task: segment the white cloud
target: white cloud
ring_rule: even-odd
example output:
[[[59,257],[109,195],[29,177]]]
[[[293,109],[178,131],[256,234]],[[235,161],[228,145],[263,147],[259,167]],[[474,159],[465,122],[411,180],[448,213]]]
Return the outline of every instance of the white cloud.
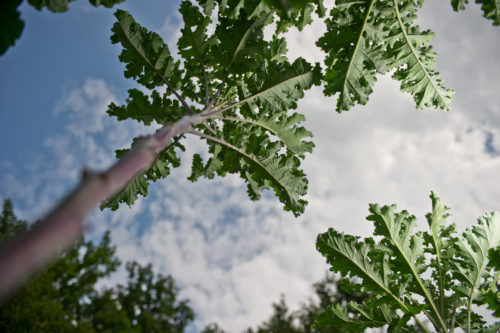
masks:
[[[129,146],[132,138],[140,134],[147,134],[151,130],[133,122],[118,122],[106,115],[107,105],[111,102],[116,100],[112,90],[106,82],[100,79],[89,78],[79,85],[74,84],[66,88],[62,98],[57,102],[54,113],[54,121],[61,121],[65,116],[66,125],[58,132],[47,136],[43,143],[45,150],[31,158],[30,162],[23,166],[9,167],[1,179],[4,188],[3,193],[6,197],[11,197],[20,201],[19,210],[24,218],[32,220],[41,216],[51,207],[79,181],[80,173],[83,167],[100,170],[112,164],[114,160],[114,149],[123,148]]]
[[[178,52],[177,41],[181,35],[181,29],[183,25],[182,22],[182,18],[180,14],[176,11],[170,15],[165,18],[163,25],[158,32],[168,46],[170,51],[172,55],[176,60],[179,59],[177,52]]]

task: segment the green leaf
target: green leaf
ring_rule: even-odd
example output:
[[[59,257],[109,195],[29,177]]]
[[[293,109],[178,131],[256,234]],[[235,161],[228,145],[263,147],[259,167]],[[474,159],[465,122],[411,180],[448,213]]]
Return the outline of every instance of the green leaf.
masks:
[[[0,3],[0,55],[4,54],[10,46],[14,45],[15,41],[19,38],[24,28],[24,23],[20,17],[20,13],[18,10],[19,5],[22,3],[22,0],[5,0]]]
[[[486,214],[478,219],[478,223],[472,227],[467,228],[460,238],[457,239],[455,248],[457,252],[453,267],[455,276],[462,282],[463,291],[467,291],[467,296],[473,297],[479,286],[483,277],[485,277],[488,260],[488,251],[500,245],[500,213],[496,212],[492,212]]]
[[[298,155],[299,157],[304,158],[306,152],[311,153],[314,147],[314,143],[310,141],[304,141],[303,139],[307,137],[312,137],[312,133],[304,128],[302,127],[298,127],[295,125],[305,120],[305,118],[302,114],[294,113],[290,116],[285,113],[274,113],[267,117],[261,117],[256,119],[231,117],[221,117],[221,119],[233,121],[237,121],[255,125],[260,127],[268,131],[273,135],[279,138],[286,146],[289,151]]]
[[[500,329],[500,322],[497,322],[487,327],[476,329],[472,329],[471,332],[474,333],[498,333]]]
[[[181,36],[177,43],[180,55],[184,58],[185,76],[183,81],[187,83],[184,87],[183,91],[194,90],[191,86],[191,78],[197,78],[202,83],[200,90],[206,90],[205,99],[208,99],[208,94],[212,92],[210,83],[213,79],[213,73],[207,71],[207,63],[211,63],[211,55],[208,49],[219,41],[214,35],[208,38],[207,33],[208,26],[211,22],[210,17],[202,14],[197,7],[189,2],[182,2],[179,10],[184,20],[184,28],[181,29]],[[207,101],[200,98],[199,94],[184,94],[202,104],[207,104]]]
[[[384,236],[381,244],[391,251],[391,255],[395,257],[397,264],[395,268],[397,273],[410,275],[417,286],[415,286],[425,298],[428,305],[432,311],[432,317],[434,324],[442,329],[446,330],[446,325],[443,318],[440,315],[439,309],[431,293],[421,275],[427,268],[424,255],[424,237],[422,233],[411,233],[416,226],[416,220],[414,216],[410,216],[407,211],[395,212],[396,205],[386,206],[381,207],[376,204],[370,204],[370,211],[371,215],[367,216],[367,220],[373,221],[375,227],[374,236]]]
[[[387,248],[393,250],[392,255],[396,256],[401,263],[400,270],[405,273],[411,273],[416,276],[425,270],[426,266],[422,265],[424,252],[423,245],[424,240],[422,234],[411,234],[416,225],[416,220],[414,216],[410,216],[407,211],[395,212],[396,205],[386,206],[381,207],[376,204],[371,204],[369,209],[371,214],[366,219],[373,222],[375,227],[374,235],[384,237],[382,242]]]
[[[317,43],[327,54],[325,61],[327,67],[324,78],[326,95],[334,95],[339,93],[336,112],[347,111],[356,104],[366,104],[373,89],[377,73],[383,73],[396,68],[393,78],[401,81],[401,90],[412,95],[419,109],[428,106],[444,109],[450,109],[452,91],[443,87],[439,74],[434,69],[436,55],[429,44],[433,34],[428,31],[421,32],[419,27],[413,24],[420,2],[396,0],[392,1],[366,0],[339,0],[327,20],[327,32]]]
[[[357,303],[351,301],[347,305],[347,307],[340,303],[337,303],[330,306],[324,312],[319,315],[314,324],[316,328],[326,327],[330,325],[345,325],[360,332],[364,331],[366,328],[381,327],[390,323],[390,320],[386,320],[384,316],[385,311],[388,307],[384,303],[379,309],[373,308],[367,309]]]
[[[301,199],[307,192],[307,180],[304,173],[298,169],[300,164],[299,159],[290,153],[280,155],[280,150],[284,146],[282,142],[271,142],[266,135],[261,135],[257,133],[252,133],[248,126],[240,124],[232,124],[232,126],[225,126],[225,138],[219,138],[199,133],[197,134],[212,142],[209,152],[213,155],[204,166],[199,155],[193,159],[192,175],[188,178],[193,181],[202,176],[211,179],[216,174],[223,176],[228,173],[237,174],[247,182],[248,194],[252,200],[260,199],[260,192],[266,189],[273,189],[276,195],[284,205],[284,210],[292,212],[296,217],[304,211],[306,201]]]
[[[179,103],[177,100],[170,100],[164,95],[162,98],[156,90],[152,91],[151,97],[136,89],[130,89],[128,97],[125,105],[121,106],[111,103],[107,112],[111,116],[115,116],[119,120],[133,119],[146,125],[150,125],[154,121],[160,125],[164,125],[179,120],[185,112],[184,108]]]
[[[434,34],[429,31],[420,31],[419,27],[412,22],[416,19],[416,12],[418,8],[412,1],[408,1],[398,4],[402,0],[393,0],[395,21],[392,25],[388,40],[389,46],[386,55],[391,66],[397,69],[393,76],[397,80],[401,81],[401,90],[404,92],[409,92],[413,97],[417,105],[417,109],[421,109],[424,107],[436,107],[446,110],[450,110],[451,99],[454,92],[444,87],[439,73],[434,70],[436,53],[433,51],[432,46],[428,45]]]
[[[197,0],[197,1],[203,9],[203,12],[205,16],[210,16],[215,6],[215,0]]]
[[[296,1],[266,0],[216,0],[219,5],[219,16],[233,19],[237,19],[243,15],[253,20],[257,20],[272,16],[276,23],[276,34],[285,33],[291,27],[297,27],[300,31],[307,25],[313,22],[312,13],[315,12],[320,18],[324,17],[326,11],[324,5],[324,1],[320,0],[304,1],[300,0]],[[207,15],[213,8],[215,0],[198,0]]]
[[[58,13],[65,12],[69,10],[68,4],[76,0],[28,0],[28,3],[34,7],[38,10],[42,10],[45,7],[52,12]],[[123,2],[125,0],[88,0],[93,6],[97,7],[101,5],[105,7],[110,8],[119,3]]]
[[[296,216],[304,211],[305,200],[300,198],[306,194],[307,184],[304,173],[299,169],[300,161],[297,156],[302,157],[313,149],[313,144],[302,139],[311,135],[309,131],[296,125],[305,118],[297,114],[289,116],[286,110],[296,107],[296,101],[303,96],[303,90],[313,86],[316,74],[306,62],[299,58],[293,65],[286,62],[277,63],[273,62],[240,83],[240,93],[247,93],[251,96],[242,95],[240,101],[214,112],[219,112],[217,118],[224,120],[222,130],[217,132],[215,137],[212,133],[205,132],[202,136],[217,145],[211,145],[210,151],[212,155],[204,166],[200,157],[196,157],[193,161],[192,175],[188,178],[193,181],[202,176],[213,178],[215,173],[223,177],[227,173],[238,174],[247,181],[249,197],[254,200],[260,199],[260,191],[271,188],[285,205],[285,210],[291,210]],[[243,117],[236,117],[236,106],[242,107],[239,111]],[[271,141],[271,135],[276,136],[280,141]],[[279,153],[284,146],[289,150],[285,153]]]
[[[430,320],[438,332],[448,332],[451,326],[460,327],[469,332],[493,332],[495,326],[485,327],[485,322],[480,315],[471,311],[472,302],[478,305],[490,304],[493,310],[497,309],[499,280],[498,263],[496,250],[500,249],[500,213],[494,212],[484,215],[475,226],[466,230],[460,238],[454,237],[455,225],[447,225],[449,208],[432,192],[432,212],[426,215],[431,233],[413,233],[416,219],[405,211],[395,212],[396,205],[386,206],[370,205],[370,215],[366,218],[375,224],[374,236],[382,238],[376,244],[371,237],[362,241],[357,237],[343,234],[331,229],[326,233],[318,235],[317,248],[331,266],[331,270],[338,273],[344,277],[343,289],[353,291],[369,293],[371,297],[358,304],[350,304],[346,310],[339,306],[330,308],[318,319],[326,324],[330,321],[348,323],[359,317],[361,325],[372,327],[385,321],[389,324],[388,332],[399,332],[414,331],[407,325],[410,317],[422,313]],[[403,317],[394,314],[398,308],[404,311]],[[414,317],[424,331],[429,332],[418,318]],[[387,309],[380,314],[381,305],[388,305]]]
[[[271,17],[267,16],[260,19],[251,19],[245,15],[241,15],[236,19],[224,17],[219,18],[219,22],[215,30],[214,36],[217,36],[218,42],[212,49],[214,63],[210,64],[218,69],[217,77],[222,80],[226,77],[228,73],[237,74],[241,75],[246,73],[250,73],[254,71],[259,59],[265,58],[267,43],[264,39],[263,30],[263,26],[270,22]]]
[[[480,291],[480,298],[485,301],[483,303],[487,304],[489,310],[493,311],[493,315],[496,317],[500,317],[500,246],[489,250],[489,262],[492,267],[494,271],[493,278],[483,285]]]
[[[111,197],[101,203],[100,209],[110,208],[113,210],[118,210],[120,203],[125,203],[130,206],[138,199],[139,195],[147,196],[149,183],[156,181],[162,178],[166,178],[170,173],[170,168],[180,166],[180,159],[175,151],[175,147],[184,150],[184,146],[176,142],[165,150],[159,153],[158,157],[150,167],[136,175],[126,186]],[[116,157],[119,158],[123,157],[129,150],[116,150]],[[138,140],[135,138],[134,143]]]
[[[326,11],[324,5],[323,0],[306,1],[300,0],[292,1],[268,0],[267,2],[272,9],[277,9],[277,15],[279,18],[276,29],[276,33],[284,33],[291,27],[296,27],[300,32],[307,25],[313,23],[312,13],[315,12],[321,18],[325,17]]]
[[[245,93],[250,95],[248,96],[242,95],[240,101],[236,105],[252,102],[260,109],[264,108],[269,110],[269,112],[279,112],[289,109],[293,109],[297,107],[296,102],[304,96],[304,91],[310,88],[314,84],[319,84],[319,67],[312,68],[304,59],[299,58],[292,64],[285,62],[274,62],[264,65],[253,74],[248,76],[242,83],[246,88]]]
[[[430,197],[432,201],[432,212],[427,214],[426,216],[430,229],[430,234],[425,234],[426,242],[432,246],[430,251],[435,257],[431,259],[431,265],[434,269],[432,275],[439,297],[437,301],[439,312],[442,318],[447,318],[452,317],[453,307],[449,299],[445,294],[446,290],[452,289],[453,283],[450,272],[450,260],[453,255],[453,251],[450,245],[453,241],[452,236],[455,232],[455,225],[446,225],[450,215],[448,212],[449,209],[432,191]]]
[[[130,14],[122,10],[118,10],[114,13],[118,21],[113,26],[111,40],[113,44],[120,43],[124,47],[118,59],[126,64],[126,69],[124,73],[126,78],[133,78],[146,87],[151,89],[166,84],[176,89],[179,82],[181,71],[179,68],[179,62],[174,61],[167,46],[159,35],[150,31],[136,23]]]
[[[436,254],[439,259],[444,246],[447,244],[443,243],[445,237],[449,237],[454,228],[451,229],[447,228],[447,220],[450,215],[448,212],[449,209],[432,191],[430,197],[432,201],[432,212],[427,214],[426,217],[430,228],[432,240],[432,244],[434,248]]]
[[[318,235],[316,245],[317,249],[326,259],[331,266],[330,270],[338,273],[345,277],[357,277],[362,279],[362,285],[364,289],[384,294],[389,296],[403,309],[407,312],[410,312],[408,307],[398,295],[398,291],[391,289],[390,276],[392,273],[388,264],[389,256],[386,254],[377,256],[375,244],[371,238],[367,238],[363,242],[357,237],[342,234],[331,228],[327,232]]]
[[[339,0],[326,21],[327,31],[324,36],[318,40],[317,45],[328,54],[325,59],[326,70],[324,79],[325,83],[324,93],[328,96],[340,93],[337,102],[336,112],[347,111],[357,103],[364,104],[368,102],[369,95],[373,92],[372,88],[376,80],[376,74],[386,72],[386,66],[380,57],[383,51],[382,42],[386,34],[380,21],[384,19],[386,10],[378,0]]]
[[[97,7],[101,5],[107,8],[111,8],[112,7],[116,4],[124,2],[126,0],[89,0],[89,1],[93,6]]]
[[[74,1],[76,0],[28,0],[28,3],[34,7],[38,10],[42,10],[45,6],[49,11],[54,12],[65,12],[69,10],[69,3]]]
[[[476,0],[476,3],[481,5],[481,8],[483,12],[484,17],[493,21],[493,25],[498,26],[500,25],[500,0]]]
[[[499,26],[500,24],[500,0],[476,0],[476,3],[480,5],[483,12],[484,17],[493,21],[492,25]],[[456,11],[465,10],[466,6],[469,2],[468,0],[451,0],[452,7]]]
[[[468,5],[468,0],[451,0],[451,2],[452,6],[455,11],[464,10],[466,5],[467,3]]]
[[[490,250],[500,246],[500,213],[496,212],[492,212],[486,214],[478,219],[478,223],[472,227],[467,228],[465,232],[456,240],[455,245],[456,254],[451,266],[453,277],[460,282],[455,291],[467,298],[467,324],[470,320],[472,302],[484,304],[484,300],[477,300],[477,297],[481,297],[480,291],[488,289],[488,281],[492,279],[491,274],[492,266],[490,266],[488,254]],[[463,329],[467,326],[461,325]]]

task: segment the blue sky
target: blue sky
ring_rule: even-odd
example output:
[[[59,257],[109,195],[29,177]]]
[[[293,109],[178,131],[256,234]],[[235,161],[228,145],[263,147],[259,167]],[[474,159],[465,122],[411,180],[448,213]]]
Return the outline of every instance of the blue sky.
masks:
[[[243,182],[235,176],[190,184],[187,180],[192,152],[205,152],[204,143],[190,137],[187,142],[188,151],[183,157],[183,165],[166,180],[152,185],[150,197],[139,200],[132,208],[122,207],[115,213],[95,211],[88,220],[88,237],[98,237],[109,228],[121,259],[153,263],[157,271],[171,274],[182,287],[182,296],[189,298],[198,316],[193,331],[214,320],[230,332],[238,332],[265,319],[272,311],[271,303],[284,293],[291,305],[296,306],[312,294],[310,285],[321,278],[328,267],[313,246],[316,235],[331,226],[350,233],[366,236],[372,231],[365,219],[369,202],[394,203],[416,215],[425,228],[424,215],[430,208],[429,192],[433,189],[452,208],[453,220],[461,231],[488,210],[500,210],[500,66],[498,62],[500,30],[481,17],[479,8],[473,4],[463,13],[453,13],[447,2],[427,1],[419,17],[422,27],[431,29],[437,34],[433,44],[438,53],[438,67],[447,85],[457,90],[451,112],[431,110],[416,111],[409,95],[399,92],[398,84],[388,77],[380,78],[368,105],[340,115],[334,112],[335,99],[323,97],[320,87],[310,90],[297,108],[308,118],[305,126],[313,132],[317,149],[303,163],[310,182],[307,212],[297,219],[283,210],[275,198],[267,193],[259,202],[250,202]],[[19,215],[30,220],[39,217],[76,184],[83,165],[100,170],[113,162],[115,149],[127,147],[134,136],[151,133],[154,129],[130,122],[118,122],[104,114],[109,102],[123,103],[127,91],[135,83],[122,77],[123,67],[117,58],[120,48],[109,41],[114,9],[93,8],[84,1],[76,1],[65,14],[39,12],[26,5],[22,5],[22,16],[26,23],[22,37],[0,60],[0,199],[11,197]],[[159,33],[170,43],[175,42],[180,26],[176,1],[128,1],[118,6],[131,12],[138,22]],[[292,30],[287,36],[291,59],[300,56],[320,62],[323,56],[313,43],[323,32],[322,24],[314,24],[301,33]]]
[[[110,43],[110,30],[114,20],[113,13],[115,9],[95,8],[83,0],[71,4],[71,12],[56,14],[44,10],[40,12],[25,3],[21,6],[22,18],[25,22],[25,28],[21,38],[15,44],[1,59],[0,68],[2,75],[0,81],[2,109],[11,111],[1,113],[0,117],[1,124],[11,124],[2,128],[0,149],[8,154],[9,159],[13,156],[25,155],[38,149],[40,141],[36,138],[42,138],[48,133],[56,131],[61,124],[47,117],[65,89],[75,84],[83,77],[99,77],[112,85],[120,99],[126,96],[126,90],[133,86],[133,81],[123,78],[123,65],[116,60],[121,48]],[[160,30],[165,23],[166,13],[175,13],[178,1],[151,1],[129,1],[118,6],[133,13],[137,20],[146,23],[151,30]],[[172,16],[173,25],[178,23],[178,17]],[[18,142],[15,146],[11,144],[12,140]]]

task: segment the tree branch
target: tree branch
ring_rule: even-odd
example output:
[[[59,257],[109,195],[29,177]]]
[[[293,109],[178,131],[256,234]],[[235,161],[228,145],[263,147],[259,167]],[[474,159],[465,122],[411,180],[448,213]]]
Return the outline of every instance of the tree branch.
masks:
[[[112,195],[122,188],[138,173],[149,167],[155,160],[159,152],[166,148],[171,139],[191,129],[192,125],[197,125],[202,121],[199,115],[187,116],[172,124],[167,125],[159,130],[153,135],[142,138],[126,155],[107,170],[99,174],[87,175],[70,195],[69,195],[44,218],[26,232],[2,247],[0,251],[0,301],[22,284],[24,280],[48,264],[57,254],[71,246],[78,238],[83,230],[85,217],[103,200]]]

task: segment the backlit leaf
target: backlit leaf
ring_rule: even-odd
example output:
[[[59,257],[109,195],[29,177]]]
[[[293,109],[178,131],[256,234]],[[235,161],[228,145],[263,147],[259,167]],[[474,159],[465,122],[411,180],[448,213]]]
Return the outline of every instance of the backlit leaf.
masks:
[[[118,10],[114,13],[118,21],[113,26],[111,40],[113,44],[120,43],[123,49],[119,57],[120,60],[126,64],[126,69],[124,73],[126,78],[134,78],[141,84],[148,88],[165,85],[167,81],[175,88],[180,78],[179,63],[174,61],[167,46],[159,35],[150,31],[136,23],[130,14],[122,10]]]
[[[439,74],[434,69],[436,55],[429,44],[433,34],[428,31],[420,31],[419,27],[413,24],[420,3],[413,0],[338,0],[327,21],[327,33],[316,43],[326,52],[325,95],[334,95],[339,93],[336,110],[339,112],[348,110],[357,104],[366,104],[373,89],[377,73],[385,73],[390,70],[396,69],[393,77],[401,82],[402,91],[411,93],[418,108],[433,107],[449,110],[451,101],[452,91],[443,87]]]

